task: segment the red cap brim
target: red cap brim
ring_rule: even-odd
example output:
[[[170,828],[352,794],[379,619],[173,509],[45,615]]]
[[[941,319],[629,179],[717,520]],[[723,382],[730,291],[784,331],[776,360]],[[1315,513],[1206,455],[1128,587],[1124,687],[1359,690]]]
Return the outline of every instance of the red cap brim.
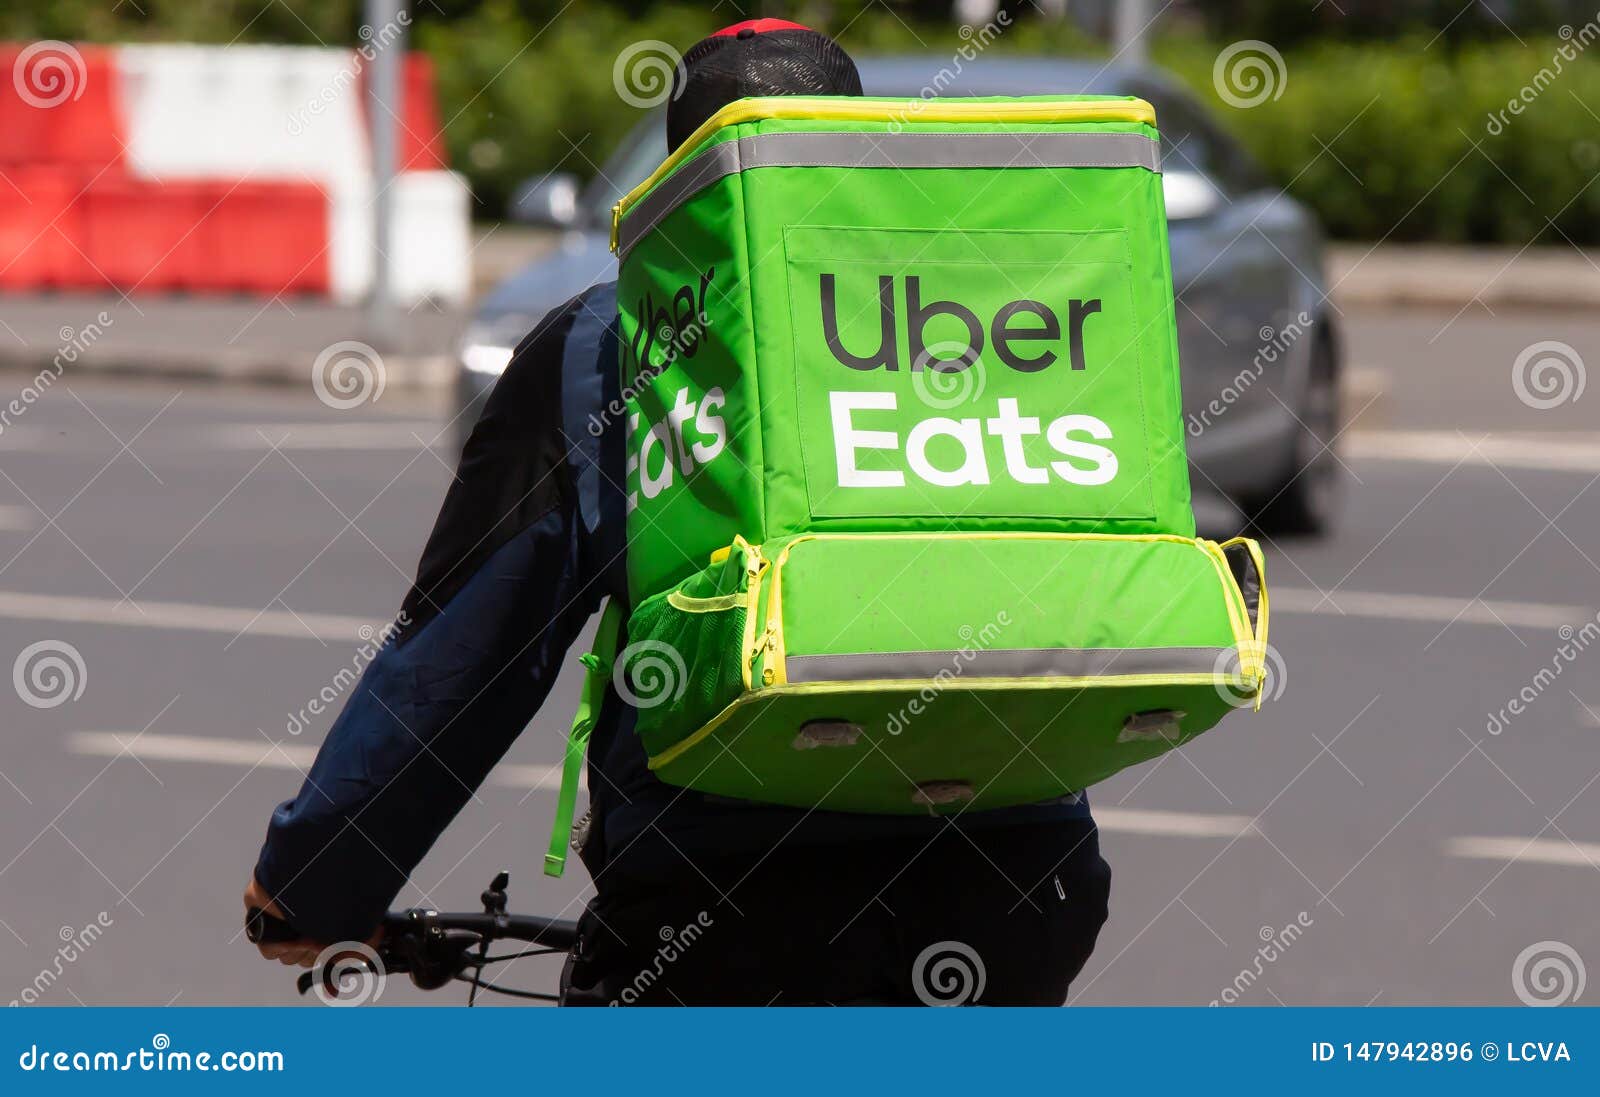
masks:
[[[742,21],[714,32],[710,37],[734,37],[744,30],[750,30],[757,34],[780,30],[796,30],[807,31],[812,29],[803,25],[782,19],[772,18],[760,18]]]

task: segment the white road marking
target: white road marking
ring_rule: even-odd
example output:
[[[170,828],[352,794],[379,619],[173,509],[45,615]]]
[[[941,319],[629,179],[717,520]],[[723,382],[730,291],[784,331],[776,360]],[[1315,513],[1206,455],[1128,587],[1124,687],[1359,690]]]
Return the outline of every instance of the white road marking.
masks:
[[[1346,433],[1340,444],[1340,454],[1346,457],[1450,465],[1497,466],[1502,468],[1600,473],[1600,442],[1590,433],[1534,432],[1486,432],[1443,430],[1397,430],[1367,431],[1357,430]]]
[[[423,444],[448,445],[450,431],[442,432],[439,423],[428,421],[386,421],[371,423],[248,423],[222,424],[208,427],[198,435],[208,446],[225,449],[261,450],[273,447],[288,450],[418,450]]]
[[[0,591],[0,618],[128,626],[262,636],[309,638],[356,643],[379,632],[385,623],[351,616],[228,607],[188,603],[137,600],[131,603],[108,598],[44,595],[13,591]]]
[[[77,754],[117,757],[123,753],[142,760],[185,761],[281,769],[306,769],[312,764],[318,749],[316,744],[297,742],[274,745],[263,739],[238,739],[153,733],[88,731],[71,733],[68,737],[68,749]]]
[[[449,447],[454,432],[443,429],[440,422],[427,420],[386,420],[356,423],[302,422],[246,422],[213,424],[197,428],[178,428],[163,435],[141,439],[137,447],[140,453],[174,453],[223,450],[262,451],[274,446],[285,451],[417,451],[424,443],[436,447]],[[102,459],[117,451],[115,441],[87,445],[78,438],[60,436],[50,431],[22,427],[0,433],[0,453],[69,453],[83,458]]]
[[[263,739],[230,738],[134,732],[85,731],[72,733],[67,737],[67,748],[75,754],[116,758],[124,753],[141,760],[187,762],[302,771],[310,768],[318,749],[318,744],[305,742],[272,744]],[[502,763],[491,772],[490,783],[521,789],[540,788],[557,789],[562,770],[559,765],[516,764]]]
[[[1270,609],[1274,612],[1314,614],[1335,617],[1346,616],[1392,620],[1497,625],[1535,629],[1557,629],[1563,625],[1578,626],[1596,615],[1592,609],[1583,606],[1513,601],[1498,601],[1455,597],[1339,590],[1325,596],[1314,589],[1282,588],[1269,585]]]
[[[1118,832],[1175,837],[1229,838],[1260,834],[1251,817],[1242,815],[1199,813],[1108,807],[1096,807],[1091,804],[1092,815],[1100,829]]]
[[[0,452],[16,453],[21,452],[82,451],[81,445],[71,438],[63,438],[51,431],[25,426],[17,426],[5,430],[0,435]],[[117,444],[113,441],[109,448],[114,452]]]
[[[125,754],[147,761],[174,761],[303,771],[313,763],[318,747],[310,743],[272,743],[256,740],[152,733],[89,731],[72,733],[66,738],[69,751],[80,755],[115,757]],[[1246,815],[1099,807],[1092,812],[1100,830],[1154,836],[1196,838],[1230,838],[1260,834],[1254,820]],[[1600,868],[1600,844],[1511,837],[1459,837],[1445,843],[1449,856],[1521,863]],[[560,765],[500,764],[490,773],[489,783],[520,789],[557,788],[560,782]]]
[[[105,598],[44,595],[0,589],[0,618],[108,625],[351,642],[367,639],[387,623],[353,616],[268,610],[137,599],[136,604]],[[1278,613],[1520,627],[1551,630],[1567,623],[1576,627],[1596,616],[1591,608],[1547,603],[1471,600],[1454,597],[1339,590],[1326,599],[1315,589],[1272,587],[1271,608]]]
[[[1461,837],[1450,839],[1446,844],[1446,851],[1450,856],[1520,863],[1577,866],[1600,869],[1600,844],[1541,838],[1530,839],[1513,837]]]
[[[318,745],[306,742],[273,744],[263,740],[125,731],[85,731],[68,734],[67,749],[76,754],[116,758],[124,753],[145,761],[170,761],[295,770],[308,770],[315,757]],[[1094,818],[1101,829],[1134,834],[1197,838],[1231,838],[1259,833],[1249,816],[1106,807],[1093,809]],[[494,784],[521,789],[557,789],[560,781],[560,765],[502,764],[492,770],[489,780]]]

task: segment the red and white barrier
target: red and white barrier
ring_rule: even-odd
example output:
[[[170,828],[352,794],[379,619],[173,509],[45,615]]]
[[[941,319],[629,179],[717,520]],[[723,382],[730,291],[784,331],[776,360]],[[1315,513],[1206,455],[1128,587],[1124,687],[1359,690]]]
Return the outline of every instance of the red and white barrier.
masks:
[[[6,77],[0,87],[0,167],[31,165],[68,166],[90,172],[122,166],[125,119],[116,85],[117,51],[109,48],[44,42],[27,44],[0,43],[0,72]]]
[[[388,257],[393,288],[400,300],[416,300],[430,297],[453,301],[465,300],[470,283],[470,192],[460,176],[450,171],[406,171],[396,177],[391,194],[395,220]],[[365,180],[332,190],[329,249],[331,294],[337,300],[358,300],[371,284],[373,258],[372,182]]]
[[[138,291],[315,293],[355,302],[372,287],[372,186],[365,114],[363,58],[353,51],[300,47],[147,45],[101,48],[37,43],[0,45],[0,170],[14,185],[0,188],[0,289],[104,288]],[[431,65],[424,55],[406,57],[400,140],[402,171],[392,186],[396,223],[390,278],[402,300],[464,301],[470,287],[470,200],[463,180],[446,169]]]
[[[7,179],[0,183],[0,291],[68,288],[85,284],[90,271],[80,251],[82,239],[82,208],[76,199],[83,182],[76,170],[52,165],[0,166]]]

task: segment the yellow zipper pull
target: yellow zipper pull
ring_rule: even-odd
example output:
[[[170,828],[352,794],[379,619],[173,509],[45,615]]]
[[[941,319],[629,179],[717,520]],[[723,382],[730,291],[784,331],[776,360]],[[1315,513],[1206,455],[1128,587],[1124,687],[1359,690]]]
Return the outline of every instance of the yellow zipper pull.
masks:
[[[776,651],[776,629],[770,625],[766,629],[759,651],[764,652]],[[775,683],[776,676],[775,669],[771,666],[765,666],[762,670],[762,684],[769,686]]]

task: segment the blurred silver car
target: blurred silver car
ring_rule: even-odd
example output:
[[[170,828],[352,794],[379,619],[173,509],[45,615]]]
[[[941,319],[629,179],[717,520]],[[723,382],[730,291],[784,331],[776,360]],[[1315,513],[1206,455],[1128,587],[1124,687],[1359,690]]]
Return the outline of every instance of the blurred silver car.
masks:
[[[1274,187],[1241,147],[1175,81],[1151,67],[1038,58],[980,58],[972,62],[921,56],[867,59],[859,66],[868,95],[917,97],[936,86],[942,95],[1135,94],[1154,104],[1163,142],[1162,163],[1171,246],[1188,448],[1197,515],[1203,530],[1232,534],[1244,516],[1269,533],[1323,533],[1332,525],[1338,500],[1337,464],[1329,448],[1339,423],[1340,345],[1327,301],[1321,230],[1310,211]],[[460,348],[459,393],[463,439],[517,342],[552,308],[593,283],[615,277],[616,263],[608,248],[611,206],[653,170],[666,155],[663,118],[659,112],[636,127],[595,180],[580,189],[574,177],[554,173],[524,185],[512,201],[515,219],[563,230],[557,246],[496,287],[480,302]]]

